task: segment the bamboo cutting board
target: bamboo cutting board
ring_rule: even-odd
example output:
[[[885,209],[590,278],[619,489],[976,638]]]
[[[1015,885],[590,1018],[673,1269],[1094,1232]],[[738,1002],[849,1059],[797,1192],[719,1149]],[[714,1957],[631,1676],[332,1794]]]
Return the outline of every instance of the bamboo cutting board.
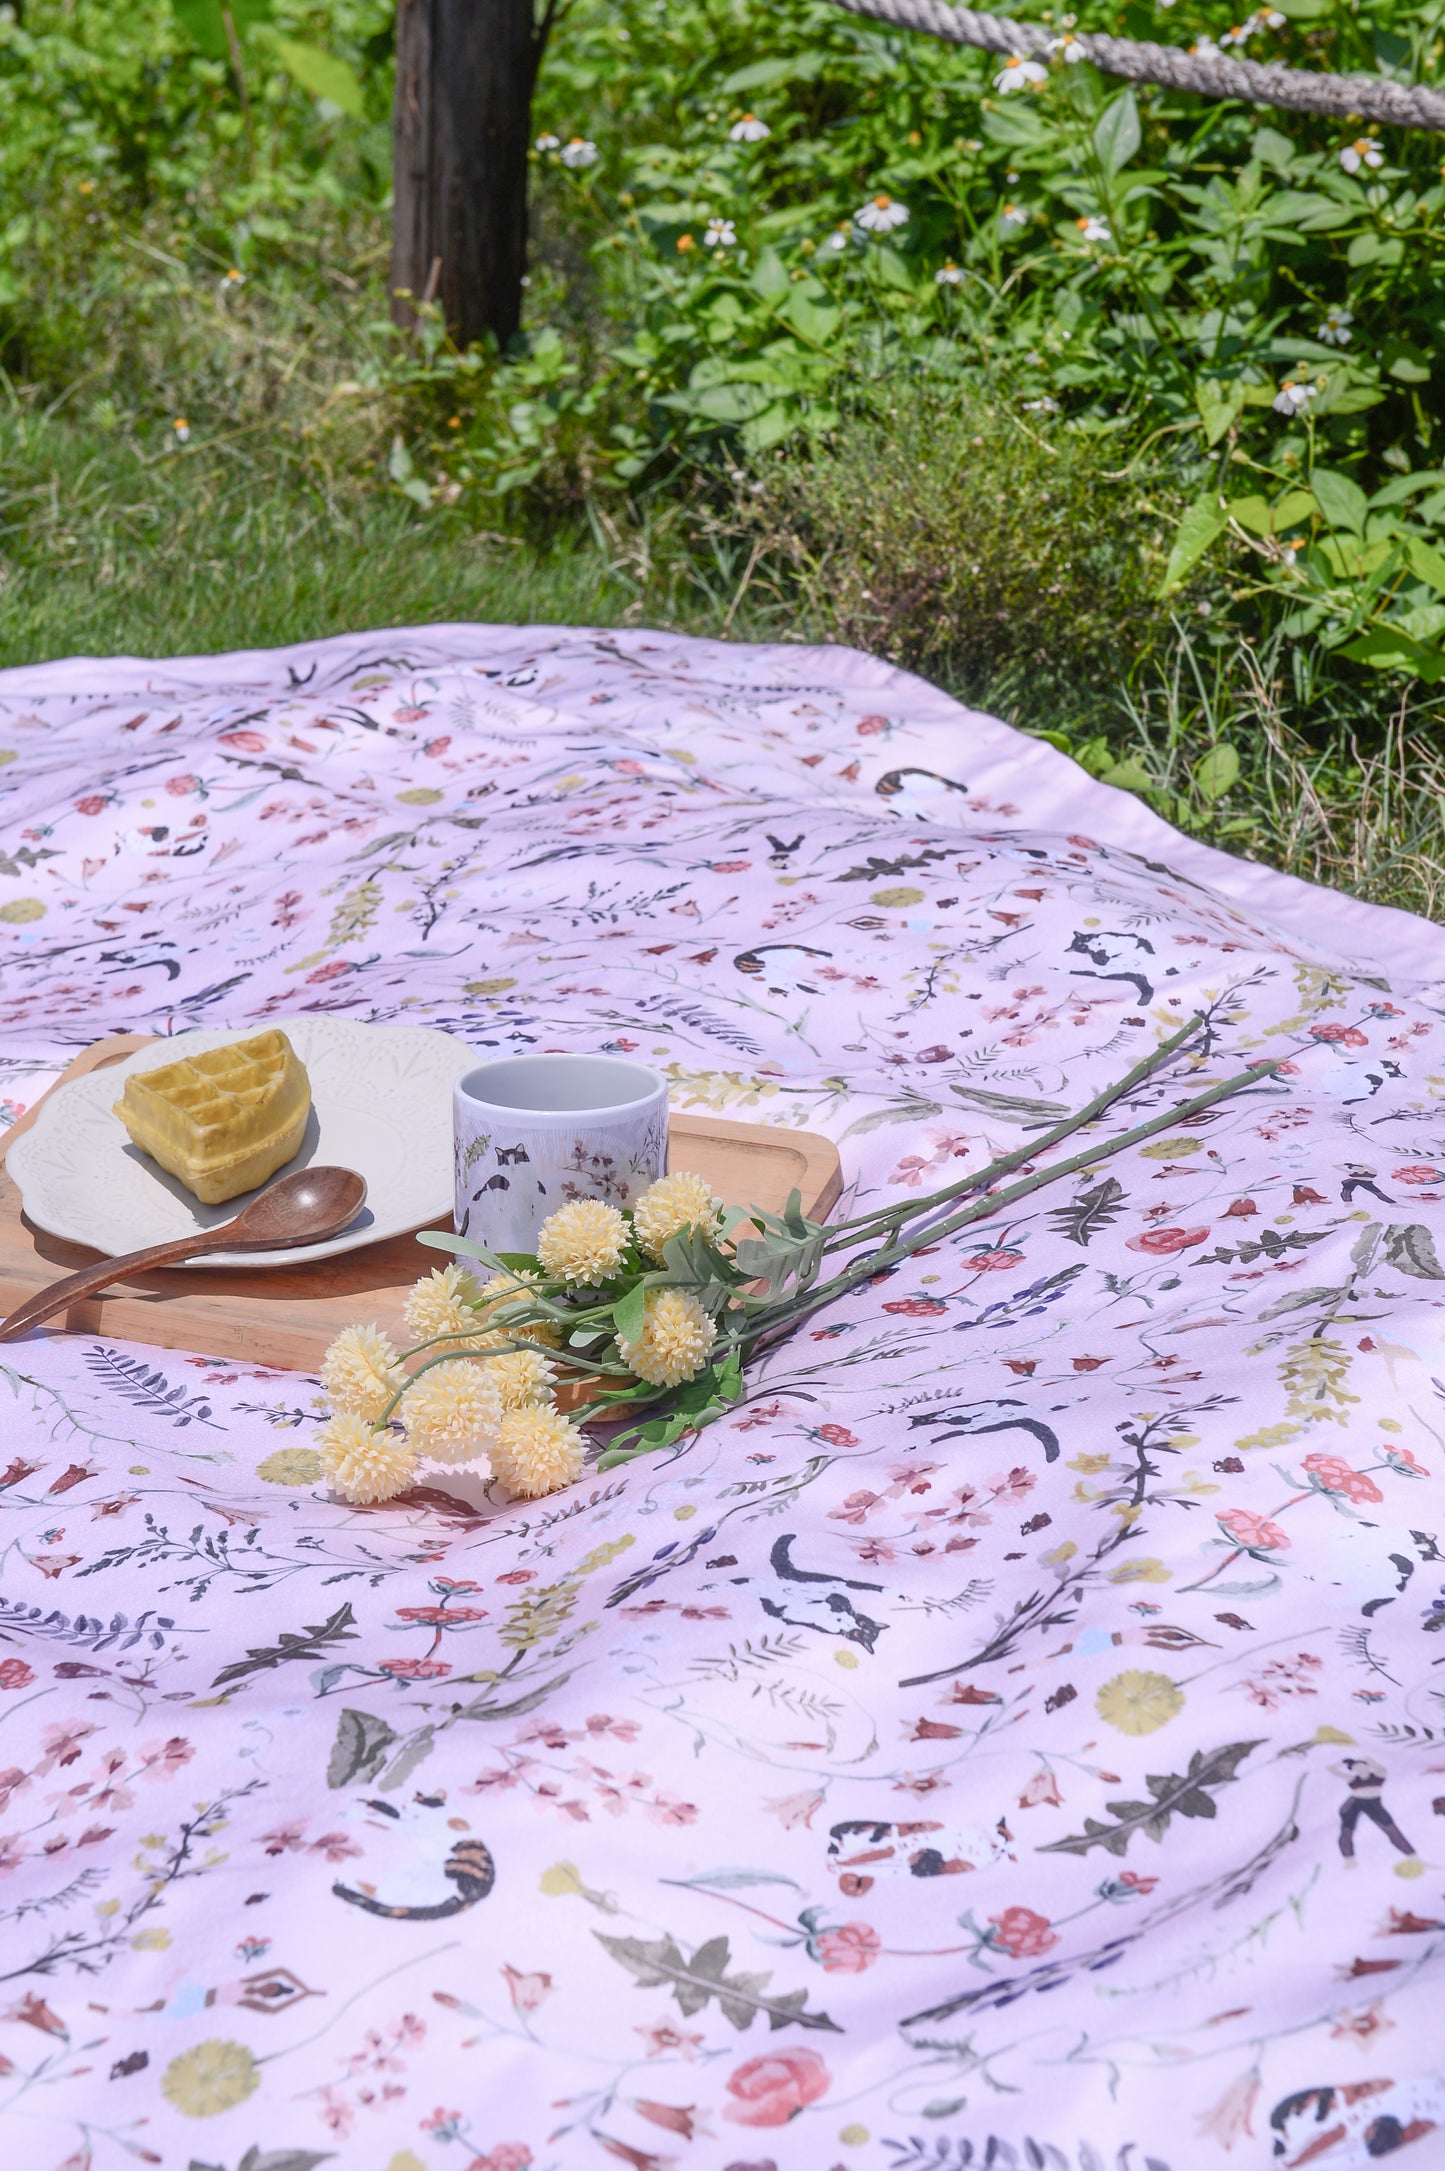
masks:
[[[419,1276],[444,1263],[445,1256],[405,1235],[307,1265],[244,1271],[205,1268],[157,1270],[117,1282],[113,1290],[80,1301],[45,1328],[105,1336],[288,1369],[315,1371],[330,1340],[348,1323],[373,1322],[404,1343],[401,1315],[405,1294]],[[780,1211],[794,1187],[800,1191],[805,1214],[824,1219],[842,1190],[837,1148],[822,1135],[675,1113],[670,1116],[669,1167],[701,1173],[724,1202]],[[7,1144],[34,1121],[34,1108],[0,1137],[0,1312],[7,1312],[51,1282],[101,1255],[35,1228],[22,1213],[19,1191],[2,1165]],[[114,1063],[148,1043],[150,1035],[117,1035],[98,1042],[78,1056],[52,1088]]]

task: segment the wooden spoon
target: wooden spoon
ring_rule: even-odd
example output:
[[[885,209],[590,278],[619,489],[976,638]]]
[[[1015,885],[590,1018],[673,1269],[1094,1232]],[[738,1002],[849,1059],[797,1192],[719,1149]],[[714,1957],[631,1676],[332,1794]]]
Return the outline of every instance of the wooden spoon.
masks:
[[[329,1239],[351,1226],[364,1204],[367,1190],[364,1178],[355,1171],[333,1166],[311,1166],[283,1177],[264,1190],[236,1218],[215,1227],[99,1262],[54,1282],[13,1311],[0,1327],[0,1342],[8,1341],[66,1306],[140,1270],[175,1264],[210,1252],[277,1249]]]

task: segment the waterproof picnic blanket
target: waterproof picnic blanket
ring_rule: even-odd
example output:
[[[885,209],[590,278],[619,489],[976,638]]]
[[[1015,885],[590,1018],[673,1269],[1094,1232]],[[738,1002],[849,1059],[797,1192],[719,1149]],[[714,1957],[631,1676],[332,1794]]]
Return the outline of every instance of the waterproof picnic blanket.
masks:
[[[0,673],[0,1096],[13,1119],[80,1047],[112,1031],[254,1026],[309,1010],[443,1027],[479,1051],[618,1050],[666,1073],[677,1108],[830,1133],[858,1210],[946,1183],[1088,1098],[1197,1012],[1208,1033],[1116,1116],[1119,1130],[1256,1061],[1288,1060],[1232,1100],[923,1254],[816,1316],[753,1368],[746,1404],[692,1439],[528,1505],[448,1469],[386,1506],[348,1507],[321,1479],[316,1381],[265,1366],[38,1332],[0,1354],[0,2159],[15,2171],[603,2171],[1147,2170],[1445,2163],[1445,1352],[1445,939],[1436,928],[1208,851],[1049,749],[861,653],[621,632],[457,625],[162,664],[80,661]]]

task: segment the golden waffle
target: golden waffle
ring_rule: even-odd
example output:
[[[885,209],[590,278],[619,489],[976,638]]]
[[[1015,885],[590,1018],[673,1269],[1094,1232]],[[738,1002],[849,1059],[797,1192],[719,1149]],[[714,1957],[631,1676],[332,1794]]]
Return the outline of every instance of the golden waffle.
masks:
[[[221,1203],[261,1184],[297,1152],[312,1101],[308,1076],[284,1032],[272,1030],[129,1077],[114,1110],[134,1142],[206,1204]]]

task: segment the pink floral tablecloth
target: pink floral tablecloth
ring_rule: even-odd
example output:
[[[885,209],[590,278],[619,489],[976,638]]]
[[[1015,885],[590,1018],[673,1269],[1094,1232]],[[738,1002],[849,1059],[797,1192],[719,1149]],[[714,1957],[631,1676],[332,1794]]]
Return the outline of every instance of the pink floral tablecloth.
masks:
[[[948,1180],[1099,1088],[1197,1009],[1208,1051],[1138,1098],[1137,1116],[1255,1059],[1288,1057],[1280,1077],[927,1256],[816,1319],[758,1369],[746,1407],[686,1445],[524,1508],[453,1470],[386,1508],[350,1510],[320,1482],[315,1381],[255,1366],[42,1334],[0,1351],[0,2157],[16,2170],[583,2171],[617,2161],[641,2171],[1150,2171],[1445,2162],[1440,2003],[1445,1972],[1445,1386],[1445,940],[1436,929],[1210,853],[1049,750],[860,654],[566,629],[443,627],[175,664],[80,661],[0,674],[0,1101],[12,1119],[80,1046],[110,1031],[264,1022],[309,1010],[435,1024],[486,1051],[614,1048],[665,1070],[678,1107],[829,1132],[864,1204]]]

